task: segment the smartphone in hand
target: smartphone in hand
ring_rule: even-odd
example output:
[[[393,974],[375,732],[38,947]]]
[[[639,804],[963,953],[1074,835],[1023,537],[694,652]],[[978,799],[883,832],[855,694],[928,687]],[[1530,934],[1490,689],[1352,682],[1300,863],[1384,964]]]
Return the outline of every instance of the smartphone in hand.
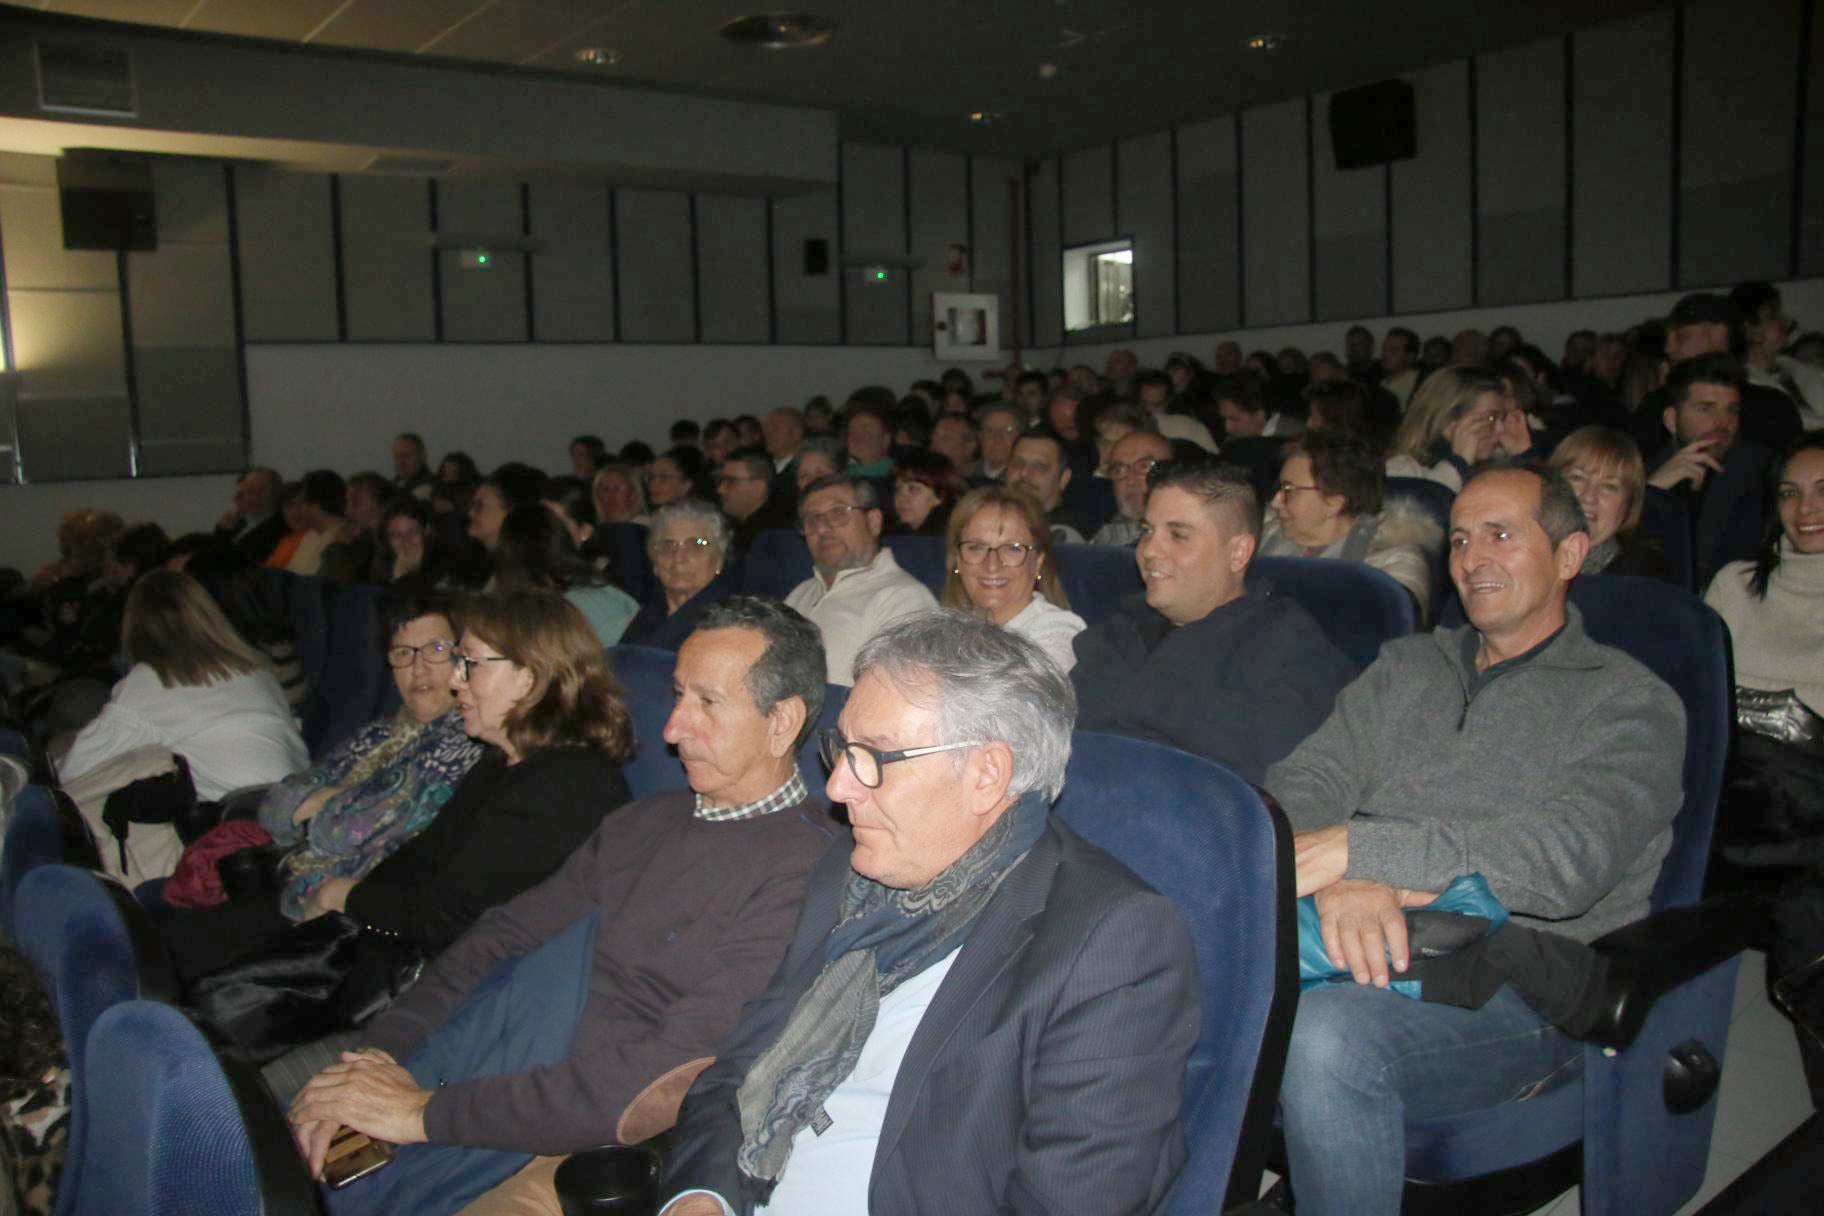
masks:
[[[327,1151],[323,1171],[323,1180],[333,1188],[340,1189],[382,1168],[393,1160],[396,1150],[394,1145],[374,1139],[345,1125],[333,1138]]]

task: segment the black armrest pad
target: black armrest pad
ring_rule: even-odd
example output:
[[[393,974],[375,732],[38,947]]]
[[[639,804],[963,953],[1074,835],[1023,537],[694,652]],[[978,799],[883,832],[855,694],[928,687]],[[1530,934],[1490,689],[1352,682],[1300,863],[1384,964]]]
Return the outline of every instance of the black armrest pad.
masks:
[[[1657,999],[1764,939],[1771,910],[1766,898],[1750,895],[1728,895],[1691,906],[1666,910],[1610,933],[1591,945],[1602,961],[1600,981],[1585,1004],[1589,1024],[1576,1036],[1605,1046],[1624,1047],[1631,1043]]]

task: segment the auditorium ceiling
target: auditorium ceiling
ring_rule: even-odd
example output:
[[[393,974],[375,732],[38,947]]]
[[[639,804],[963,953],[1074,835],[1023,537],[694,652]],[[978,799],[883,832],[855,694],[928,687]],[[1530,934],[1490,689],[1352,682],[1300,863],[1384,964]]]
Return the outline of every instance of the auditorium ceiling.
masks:
[[[1440,0],[814,0],[800,9],[835,23],[834,33],[821,47],[774,49],[732,43],[718,32],[731,19],[794,7],[786,0],[517,0],[15,0],[11,7],[360,53],[446,59],[718,96],[810,105],[838,110],[846,138],[1031,156],[1139,133],[1303,94],[1356,85],[1416,68],[1588,26],[1664,4],[1645,0],[1531,0],[1493,5]]]

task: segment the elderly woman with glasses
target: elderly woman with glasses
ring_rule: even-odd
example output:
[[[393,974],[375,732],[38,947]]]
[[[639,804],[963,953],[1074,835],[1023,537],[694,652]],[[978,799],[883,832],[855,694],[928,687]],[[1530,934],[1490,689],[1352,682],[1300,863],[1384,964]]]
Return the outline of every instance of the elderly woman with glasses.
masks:
[[[727,599],[738,588],[737,570],[729,563],[730,529],[720,510],[700,499],[690,498],[666,505],[654,513],[646,542],[657,585],[622,635],[621,642],[677,651],[711,607]]]
[[[1427,511],[1406,497],[1383,499],[1384,479],[1377,450],[1355,431],[1326,429],[1306,431],[1294,444],[1282,467],[1281,478],[1270,501],[1258,550],[1258,555],[1320,557],[1359,562],[1389,575],[1412,594],[1423,621],[1431,603],[1433,574],[1444,543],[1443,529]]]
[[[1030,494],[1013,487],[990,485],[971,491],[960,499],[951,515],[948,531],[949,567],[942,600],[943,606],[964,609],[1033,642],[1065,673],[1076,663],[1072,641],[1087,625],[1081,617],[1072,612],[1052,560],[1050,533],[1043,508]]]

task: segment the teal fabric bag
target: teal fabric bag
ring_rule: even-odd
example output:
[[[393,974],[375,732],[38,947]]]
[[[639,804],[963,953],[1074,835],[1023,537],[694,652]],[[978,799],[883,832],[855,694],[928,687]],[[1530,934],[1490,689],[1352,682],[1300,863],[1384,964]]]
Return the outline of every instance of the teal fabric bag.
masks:
[[[1486,923],[1479,936],[1484,938],[1501,928],[1508,920],[1507,910],[1494,896],[1483,876],[1478,872],[1455,878],[1434,902],[1424,906],[1424,911],[1454,914],[1484,919]],[[1323,945],[1314,896],[1305,896],[1297,902],[1300,991],[1330,983],[1353,982],[1349,969],[1332,964]],[[1395,979],[1389,986],[1391,990],[1413,999],[1421,999],[1420,980]]]

